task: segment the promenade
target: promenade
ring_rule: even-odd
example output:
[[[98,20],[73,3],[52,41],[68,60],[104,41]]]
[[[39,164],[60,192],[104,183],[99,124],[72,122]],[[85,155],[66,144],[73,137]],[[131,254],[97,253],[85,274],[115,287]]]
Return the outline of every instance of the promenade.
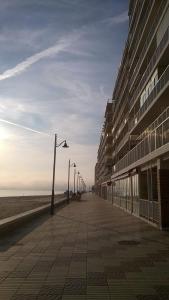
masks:
[[[51,217],[47,215],[29,223],[15,233],[0,239],[0,300],[79,300],[110,299],[117,300],[121,299],[128,300],[156,300],[169,299],[169,232],[161,232],[155,228],[115,207],[110,203],[91,194],[84,194],[81,202],[73,202],[58,211]]]

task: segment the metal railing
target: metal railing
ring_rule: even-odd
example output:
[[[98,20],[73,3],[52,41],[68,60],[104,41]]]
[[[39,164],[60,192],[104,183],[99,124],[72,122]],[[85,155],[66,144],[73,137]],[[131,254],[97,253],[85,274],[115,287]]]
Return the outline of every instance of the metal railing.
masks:
[[[134,93],[130,101],[131,105],[133,106],[134,103],[136,103],[136,101],[142,89],[143,89],[146,82],[150,74],[154,68],[162,52],[165,48],[167,44],[169,41],[169,27],[168,27],[159,45],[156,49],[145,71],[137,87],[137,88]],[[134,73],[131,79],[131,83],[133,79],[134,81]],[[138,69],[137,70],[138,72]]]
[[[132,66],[133,60],[136,53],[136,50],[135,45],[137,45],[137,49],[140,42],[141,38],[144,31],[144,29],[147,23],[148,17],[150,13],[152,5],[152,0],[149,0],[148,3],[147,7],[145,12],[141,23],[139,27],[139,31],[138,32],[136,37],[135,35],[135,39],[132,39],[132,42],[130,44],[130,50],[132,45],[132,50],[130,60],[130,66]]]
[[[169,107],[167,107],[158,117],[150,126],[146,128],[146,129],[142,134],[137,137],[138,142],[139,141],[143,140],[147,135],[148,137],[148,134],[154,130],[164,121],[168,118],[169,118]]]
[[[118,105],[116,107],[113,120],[114,124],[113,123],[114,130],[115,130],[119,122],[119,121],[122,117],[122,115],[126,106],[128,102],[128,95],[126,95],[123,101],[119,101]]]
[[[115,98],[117,98],[117,96],[119,92],[122,82],[123,82],[126,69],[127,61],[126,57],[128,56],[128,41],[127,39],[126,43],[122,58],[118,72],[115,84],[114,93],[113,93]]]
[[[146,3],[144,2],[148,0],[142,0],[138,1],[138,3],[135,13],[135,22],[130,35],[130,40],[131,46],[133,41],[133,40],[136,30],[137,27],[139,23],[141,14],[142,14],[142,11],[145,4]]]
[[[154,223],[158,224],[159,222],[159,203],[156,201],[151,201],[143,199],[139,199],[139,214],[140,216],[145,218]]]
[[[130,85],[134,83],[136,78],[137,78],[136,74],[138,73],[142,62],[146,52],[147,52],[148,46],[150,45],[150,41],[152,40],[155,33],[156,32],[155,29],[158,23],[165,5],[165,1],[162,1],[159,9],[153,23],[151,28],[144,43],[144,45],[139,56],[139,58],[135,67],[132,73],[132,75],[130,81]],[[156,49],[156,50],[151,60],[149,66],[151,63],[151,61],[154,62],[153,67],[158,57],[161,52],[161,46],[165,46],[162,41],[162,44],[162,45]],[[150,68],[151,70],[150,66],[147,68]]]
[[[165,118],[155,129],[148,133],[146,137],[140,142],[130,151],[115,165],[115,172],[117,172],[129,166],[135,162],[161,147],[169,143],[169,107],[167,107],[163,114],[162,114],[157,118],[156,122],[158,125],[158,119]]]
[[[138,18],[140,13],[140,9],[141,5],[144,1],[140,0],[136,1],[133,2],[134,6],[132,13],[132,16],[130,16],[129,23],[129,32],[131,35],[132,37],[133,31],[135,31],[135,27],[137,22],[136,21]]]
[[[139,122],[139,120],[143,114],[148,108],[150,105],[155,99],[164,87],[168,82],[169,80],[169,64],[166,69],[162,75],[161,76],[157,83],[153,89],[144,103],[137,113],[136,113],[134,117],[129,124],[129,130],[130,130],[136,126]]]

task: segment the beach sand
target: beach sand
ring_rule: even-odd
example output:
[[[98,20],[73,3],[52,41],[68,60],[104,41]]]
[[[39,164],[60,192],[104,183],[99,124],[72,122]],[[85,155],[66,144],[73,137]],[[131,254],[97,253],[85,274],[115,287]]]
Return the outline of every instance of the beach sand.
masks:
[[[44,195],[46,196],[27,196],[7,197],[0,197],[0,219],[2,219],[19,214],[20,213],[36,208],[44,205],[50,203],[51,197],[52,196],[48,196]],[[63,193],[55,196],[55,201],[64,197]]]

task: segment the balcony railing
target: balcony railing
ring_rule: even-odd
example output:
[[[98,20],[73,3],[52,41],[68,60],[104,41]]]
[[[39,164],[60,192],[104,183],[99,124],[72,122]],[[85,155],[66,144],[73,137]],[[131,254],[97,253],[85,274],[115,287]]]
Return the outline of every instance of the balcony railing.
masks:
[[[136,24],[135,19],[136,21],[136,16],[138,19],[138,14],[140,11],[140,6],[142,2],[142,0],[137,0],[139,1],[134,1],[133,4],[132,14],[128,16],[130,17],[129,22],[129,32],[131,32],[131,36],[134,29]]]
[[[152,5],[152,0],[151,0],[147,2],[149,3],[148,4],[145,12],[141,23],[139,27],[139,30],[137,34],[130,45],[130,50],[132,45],[132,50],[130,60],[130,66],[132,66],[134,55],[135,57],[136,51],[135,45],[137,45],[137,49],[140,42],[142,34],[144,30],[144,28],[147,22],[148,16],[149,16]]]
[[[125,84],[122,85],[122,84],[125,79],[126,69],[128,65],[128,58],[127,60],[128,52],[128,41],[127,39],[126,44],[123,55],[120,66],[116,80],[115,85],[114,93],[114,97],[116,98],[119,96],[117,96],[120,90],[121,90],[121,86],[124,86]]]
[[[143,7],[144,7],[145,1],[148,1],[146,0],[140,0],[137,5],[136,10],[133,16],[135,17],[135,22],[130,35],[130,42],[132,45],[134,35],[139,22]]]
[[[150,201],[142,199],[140,199],[139,202],[139,214],[140,216],[145,218],[154,223],[158,224],[159,222],[159,203],[156,201]]]
[[[144,113],[153,102],[164,87],[168,82],[169,80],[169,64],[168,66],[164,72],[161,76],[157,83],[151,92],[146,100],[142,106],[136,114],[132,121],[130,122],[129,126],[129,130],[130,130],[136,126],[139,122],[139,120]]]
[[[135,162],[137,161],[161,147],[169,143],[169,107],[167,107],[167,108],[156,120],[153,124],[158,124],[158,120],[162,120],[162,117],[165,118],[157,128],[156,128],[151,132],[140,142],[130,151],[115,165],[114,171],[117,172],[129,166]]]
[[[151,59],[149,65],[148,65],[146,70],[141,79],[138,86],[133,95],[130,101],[132,108],[133,106],[133,105],[136,101],[147,80],[149,76],[149,75],[155,66],[156,63],[159,57],[166,46],[168,44],[169,40],[169,26],[163,37],[159,45]]]
[[[148,34],[143,47],[140,56],[139,54],[139,58],[132,74],[130,81],[130,85],[133,84],[137,76],[136,75],[138,72],[144,57],[149,45],[150,45],[150,41],[151,41],[155,33],[155,29],[158,23],[163,10],[165,5],[165,1],[162,1],[160,7],[152,25],[152,26]],[[154,62],[153,66],[154,65],[157,59],[162,50],[161,47],[164,46],[162,41],[162,45],[156,49],[156,50],[151,61]],[[151,64],[150,62],[149,66]],[[168,42],[168,39],[167,40]]]

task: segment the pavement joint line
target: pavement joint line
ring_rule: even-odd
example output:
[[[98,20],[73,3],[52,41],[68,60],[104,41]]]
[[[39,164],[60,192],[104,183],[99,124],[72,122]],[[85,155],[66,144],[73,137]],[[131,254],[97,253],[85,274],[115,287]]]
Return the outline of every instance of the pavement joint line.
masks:
[[[33,222],[29,224],[30,230],[28,236],[24,227],[22,229],[23,234],[22,239],[23,246],[17,247],[14,245],[0,253],[0,269],[4,270],[5,279],[0,282],[0,299],[4,300],[21,299],[28,299],[28,292],[33,299],[58,299],[53,293],[56,285],[63,287],[63,292],[59,299],[113,299],[113,297],[120,299],[137,299],[141,295],[148,297],[149,294],[156,295],[160,299],[160,294],[168,293],[168,280],[169,272],[167,268],[169,264],[169,256],[167,249],[169,246],[169,234],[165,236],[160,232],[143,223],[132,216],[124,219],[119,209],[108,210],[107,206],[104,202],[98,201],[91,194],[94,202],[87,201],[83,207],[84,213],[82,211],[81,205],[64,206],[63,211],[54,215],[54,217],[45,219],[45,222],[40,222],[36,228],[32,226]],[[137,246],[120,248],[118,244],[118,240],[132,240],[141,240],[141,244]],[[94,277],[85,288],[83,283],[84,278],[87,284],[88,275]],[[113,226],[121,228],[118,233],[113,230]],[[82,222],[77,221],[76,217],[82,217]],[[104,277],[107,281],[106,290],[103,284],[105,282]],[[43,286],[47,294],[42,295]],[[47,287],[52,285],[51,290],[51,295]],[[89,194],[82,196],[89,200]],[[123,272],[127,279],[121,279]],[[167,244],[161,243],[163,237]],[[23,271],[24,278],[19,278]],[[66,217],[68,214],[73,216],[72,218]],[[76,295],[78,294],[87,292],[85,295]],[[159,243],[154,243],[155,237]],[[64,294],[65,285],[66,283],[67,289]],[[4,295],[9,291],[9,297]],[[5,274],[5,270],[10,270],[6,273]],[[89,224],[90,220],[93,224]],[[111,250],[115,247],[115,251]],[[3,274],[0,270],[0,275]],[[15,241],[15,235],[13,239]]]
[[[73,222],[84,224],[94,228],[98,228],[102,230],[103,231],[107,232],[111,232],[120,233],[120,232],[113,229],[114,230],[110,229],[107,229],[103,228],[100,226],[92,224],[82,221],[68,217],[58,214],[56,215],[59,216],[65,219],[70,220]]]

